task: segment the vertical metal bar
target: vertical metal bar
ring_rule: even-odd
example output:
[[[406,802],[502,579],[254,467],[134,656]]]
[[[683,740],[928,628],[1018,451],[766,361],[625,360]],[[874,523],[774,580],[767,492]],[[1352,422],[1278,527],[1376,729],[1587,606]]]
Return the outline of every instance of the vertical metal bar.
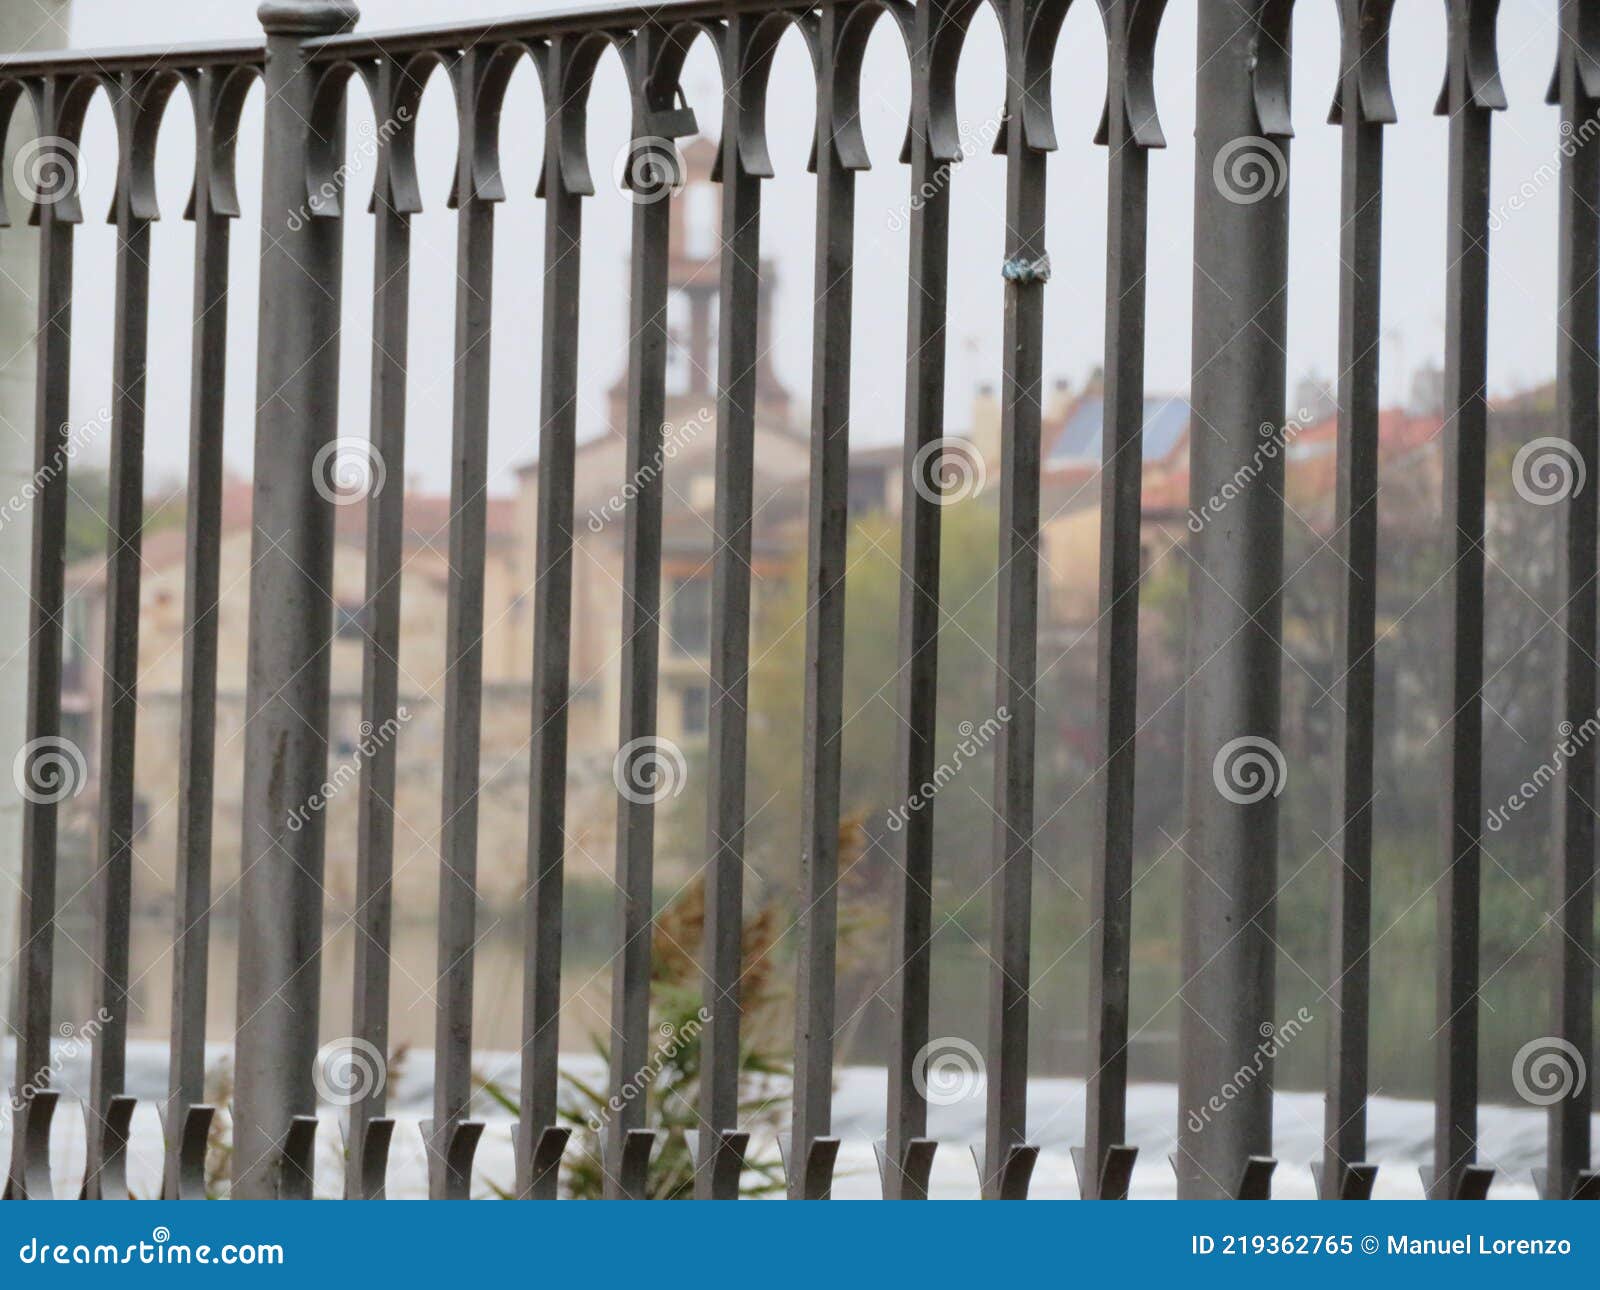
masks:
[[[642,1198],[643,1180],[631,1166],[630,1135],[644,1131],[646,1100],[625,1094],[648,1060],[652,931],[654,794],[625,788],[633,779],[628,759],[648,760],[656,735],[663,474],[661,470],[667,342],[667,268],[671,188],[661,191],[632,189],[626,468],[633,495],[624,512],[616,865],[616,955],[612,972],[610,1098],[616,1109],[603,1141],[604,1189],[607,1198]],[[676,78],[664,92],[650,85],[635,94],[632,150],[650,147],[659,133],[656,118]],[[652,77],[659,40],[646,28],[635,34],[631,52],[639,59],[638,78]]]
[[[1092,864],[1086,1134],[1080,1165],[1080,1194],[1087,1199],[1123,1199],[1126,1179],[1107,1181],[1108,1152],[1125,1145],[1137,713],[1138,651],[1148,209],[1148,149],[1160,136],[1140,137],[1134,128],[1132,112],[1150,107],[1136,98],[1141,89],[1150,94],[1149,69],[1158,17],[1136,27],[1133,0],[1114,0],[1107,16],[1111,58],[1103,142],[1108,149],[1108,236],[1097,651],[1095,817],[1095,847]]]
[[[950,161],[935,154],[930,125],[932,51],[943,16],[942,5],[918,4],[914,21],[911,125],[909,133],[910,192],[915,195],[909,222],[907,358],[898,632],[900,667],[897,690],[898,726],[894,778],[900,800],[911,801],[934,772],[939,610],[940,501],[926,474],[927,449],[943,438],[950,187],[942,173]],[[917,1061],[928,1043],[931,958],[934,806],[930,801],[908,815],[897,835],[900,882],[896,895],[892,953],[895,966],[883,1172],[886,1199],[925,1199],[925,1179],[908,1175],[905,1167],[908,1146],[926,1135],[927,1102],[917,1087]]]
[[[307,147],[315,84],[302,44],[306,37],[342,30],[355,20],[354,6],[334,0],[277,1],[260,10],[267,37],[260,316],[242,836],[233,1195],[248,1200],[303,1193],[308,1181],[286,1151],[298,1118],[315,1114],[313,1067],[318,1038],[324,830],[321,812],[302,822],[292,816],[324,782],[326,776],[333,527],[332,505],[317,489],[312,464],[336,433],[343,219],[336,216],[293,219],[307,201]]]
[[[1378,462],[1383,150],[1383,128],[1393,109],[1369,102],[1372,81],[1384,78],[1389,3],[1343,0],[1344,58],[1336,106],[1342,137],[1337,477],[1334,542],[1342,567],[1333,689],[1337,717],[1333,734],[1333,842],[1330,1014],[1323,1160],[1317,1183],[1324,1199],[1342,1199],[1363,1186],[1350,1171],[1366,1160],[1369,1034],[1373,765],[1375,742],[1375,623],[1378,568]]]
[[[1437,887],[1436,934],[1438,938],[1434,1160],[1426,1183],[1430,1198],[1456,1197],[1476,1157],[1479,1023],[1478,1007],[1482,793],[1482,690],[1484,678],[1484,561],[1487,333],[1491,92],[1476,61],[1486,50],[1494,67],[1493,24],[1499,0],[1451,0],[1448,21],[1449,71],[1439,110],[1450,117],[1446,302],[1444,519],[1446,572],[1441,585],[1449,609],[1441,652],[1450,660],[1439,737],[1447,757],[1441,819],[1445,871]]]
[[[534,591],[533,700],[521,1095],[518,1152],[518,1194],[554,1199],[558,1178],[553,1161],[538,1150],[545,1133],[558,1127],[562,930],[567,759],[578,348],[577,314],[581,282],[582,192],[569,182],[566,140],[570,124],[583,118],[581,78],[571,77],[572,50],[569,42],[557,41],[551,47],[548,75],[551,81],[542,186],[545,208],[538,507]]]
[[[802,782],[802,805],[793,1118],[789,1155],[788,1195],[797,1199],[826,1199],[831,1185],[831,1162],[813,1161],[814,1142],[830,1135],[833,1077],[847,543],[851,348],[855,217],[855,171],[839,137],[851,127],[835,106],[855,89],[863,35],[856,35],[837,8],[821,14],[819,40],[823,55],[818,76],[815,162],[816,192],[813,339],[807,581],[807,617]]]
[[[121,75],[115,107],[121,155],[113,209],[117,238],[114,297],[111,430],[108,494],[105,630],[99,759],[99,802],[94,896],[96,917],[94,993],[99,1030],[92,1049],[90,1100],[86,1106],[86,1161],[83,1194],[88,1199],[127,1198],[124,1159],[130,1102],[123,1100],[127,1043],[139,631],[151,211],[141,208],[136,184],[152,177],[154,131],[144,138],[144,107],[149,87],[134,73]]]
[[[985,1198],[1023,1198],[1036,1151],[1025,1148],[1031,963],[1038,602],[1041,401],[1044,287],[1051,273],[1045,243],[1046,155],[1031,138],[1023,103],[1032,88],[1030,54],[1052,42],[1034,28],[1044,5],[1020,3],[1010,9],[1004,146],[1006,155],[1006,213],[998,569],[997,573],[996,714],[1000,724],[995,746],[986,1130],[981,1189]]]
[[[238,121],[228,109],[242,100],[245,77],[231,93],[225,88],[228,73],[206,69],[193,77],[196,163],[191,212],[195,233],[189,454],[186,511],[183,689],[181,701],[171,1025],[163,1198],[179,1199],[197,1180],[203,1193],[203,1156],[194,1159],[195,1132],[202,1150],[210,1120],[191,1130],[191,1115],[204,1101],[213,818],[220,561],[229,268],[230,218],[238,212],[214,197],[220,184],[232,189],[232,174],[218,158]]]
[[[705,1024],[701,1040],[700,1114],[703,1134],[714,1145],[702,1152],[696,1175],[696,1196],[703,1199],[736,1199],[739,1170],[722,1162],[724,1149],[720,1136],[737,1128],[742,957],[743,891],[752,522],[760,240],[760,179],[745,154],[745,132],[763,128],[751,99],[752,40],[759,17],[742,14],[728,21],[724,65],[735,70],[725,89],[720,165],[721,197],[717,426],[709,684],[707,869],[703,951]]]
[[[449,549],[450,557],[445,652],[445,690],[440,857],[434,1101],[430,1148],[430,1196],[437,1199],[463,1193],[466,1184],[451,1146],[459,1125],[469,1117],[472,1088],[471,1064],[481,712],[482,644],[487,503],[487,472],[494,205],[479,192],[474,163],[477,142],[476,99],[483,54],[468,49],[455,67],[461,128],[455,195],[458,215]]]
[[[35,464],[29,608],[29,681],[26,718],[24,827],[19,906],[15,1022],[16,1031],[14,1101],[24,1108],[13,1124],[11,1158],[5,1194],[8,1199],[49,1198],[51,1194],[48,1136],[55,1094],[24,1095],[23,1089],[51,1067],[51,1020],[57,852],[57,805],[82,787],[83,753],[60,736],[64,559],[68,491],[73,242],[73,225],[81,219],[71,193],[64,200],[39,202],[35,207],[39,232],[38,325],[36,340]],[[69,130],[63,102],[68,87],[58,78],[48,78],[34,97],[38,137],[58,137]]]
[[[1557,327],[1557,411],[1571,456],[1574,481],[1596,479],[1600,461],[1600,284],[1600,158],[1581,133],[1593,123],[1600,86],[1600,25],[1593,7],[1566,0],[1560,6],[1560,50],[1555,94],[1560,106],[1561,155]],[[1588,1062],[1594,1050],[1594,902],[1596,754],[1592,738],[1572,739],[1572,752],[1561,761],[1552,879],[1557,974],[1553,982],[1553,1031]],[[1597,574],[1597,488],[1592,484],[1570,490],[1562,508],[1561,668],[1560,729],[1564,735],[1589,729],[1600,703],[1596,682]],[[1592,1092],[1588,1080],[1578,1080],[1569,1095],[1551,1103],[1544,1195],[1549,1198],[1568,1199],[1590,1168]]]
[[[1256,1053],[1273,1018],[1277,808],[1282,772],[1279,736],[1283,502],[1282,416],[1284,411],[1288,208],[1286,11],[1280,0],[1220,0],[1200,7],[1198,20],[1191,472],[1191,506],[1200,512],[1240,470],[1258,478],[1228,503],[1227,522],[1207,524],[1194,536],[1189,591],[1180,1049],[1178,1187],[1183,1199],[1235,1196],[1251,1159],[1270,1155],[1272,1116],[1270,1068],[1196,1131],[1196,1117],[1182,1113],[1205,1105]],[[1267,175],[1267,189],[1240,200],[1228,165],[1251,149]],[[1238,792],[1226,773],[1235,766],[1264,772],[1247,791]],[[1261,105],[1281,103],[1284,118],[1262,120]]]
[[[411,124],[397,109],[419,97],[416,87],[402,87],[403,72],[393,59],[384,59],[377,69],[377,102],[396,132],[379,146],[374,192],[374,259],[369,437],[387,484],[366,497],[364,628],[362,647],[362,728],[370,732],[370,749],[361,760],[356,849],[356,899],[351,1032],[386,1061],[389,1052],[390,959],[398,724],[401,720],[398,687],[403,566],[411,216],[419,202],[405,190],[396,172],[412,145]],[[375,1080],[366,1095],[349,1106],[345,1166],[347,1197],[381,1198],[381,1171],[375,1163],[388,1139],[368,1139],[374,1123],[386,1118],[386,1080]]]

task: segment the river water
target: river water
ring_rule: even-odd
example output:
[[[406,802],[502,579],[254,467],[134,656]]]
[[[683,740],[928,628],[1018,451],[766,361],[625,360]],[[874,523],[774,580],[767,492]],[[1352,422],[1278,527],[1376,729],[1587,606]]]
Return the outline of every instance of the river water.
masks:
[[[886,1075],[881,1067],[848,1067],[840,1070],[834,1098],[834,1132],[843,1139],[835,1190],[837,1198],[872,1198],[880,1194],[872,1144],[883,1133]],[[1037,1198],[1073,1198],[1078,1194],[1069,1148],[1081,1140],[1084,1085],[1080,1079],[1046,1078],[1030,1082],[1029,1137],[1043,1148],[1030,1193]],[[1433,1107],[1426,1101],[1376,1097],[1369,1107],[1370,1159],[1380,1164],[1376,1193],[1379,1198],[1421,1198],[1418,1167],[1429,1157]],[[1534,1198],[1529,1171],[1543,1162],[1546,1113],[1533,1107],[1484,1106],[1480,1112],[1480,1159],[1498,1170],[1493,1197]],[[1132,1189],[1135,1199],[1173,1196],[1173,1175],[1167,1159],[1175,1143],[1178,1092],[1173,1084],[1135,1084],[1129,1092],[1129,1139],[1141,1149]],[[432,1080],[431,1053],[412,1051],[390,1090],[389,1112],[401,1121],[391,1157],[389,1195],[395,1199],[425,1196],[426,1176],[419,1122],[426,1117]],[[130,1153],[129,1182],[136,1196],[151,1197],[159,1191],[161,1136],[155,1105],[167,1085],[164,1045],[137,1041],[130,1046],[128,1092],[139,1098]],[[1315,1093],[1279,1093],[1275,1100],[1275,1149],[1280,1161],[1273,1194],[1287,1199],[1315,1196],[1308,1165],[1320,1155],[1322,1097]],[[941,1142],[930,1186],[936,1198],[975,1197],[978,1181],[969,1148],[983,1137],[983,1094],[978,1088],[957,1105],[930,1107],[930,1135]],[[87,1054],[62,1057],[52,1082],[64,1095],[53,1126],[53,1159],[58,1196],[74,1195],[81,1180],[84,1134],[78,1099],[88,1085]],[[488,1197],[513,1179],[509,1117],[490,1102],[476,1112],[488,1123],[478,1154],[473,1193]],[[342,1188],[339,1111],[324,1107],[318,1153],[317,1194],[334,1199]],[[479,1054],[479,1072],[506,1088],[517,1087],[517,1058],[504,1052]],[[601,1063],[592,1055],[572,1055],[563,1067],[585,1082],[603,1082]],[[0,1149],[10,1153],[10,1116],[0,1126]],[[751,1151],[772,1155],[774,1143],[757,1141]],[[228,1050],[219,1044],[207,1057],[221,1063]],[[5,1069],[13,1062],[7,1043]]]

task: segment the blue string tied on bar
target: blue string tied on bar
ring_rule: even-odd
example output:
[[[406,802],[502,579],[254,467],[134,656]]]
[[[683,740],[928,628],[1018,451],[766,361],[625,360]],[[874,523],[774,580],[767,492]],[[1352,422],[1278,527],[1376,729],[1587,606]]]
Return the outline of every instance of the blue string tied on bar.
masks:
[[[1002,276],[1006,281],[1023,284],[1032,283],[1047,283],[1051,276],[1051,265],[1049,255],[1045,253],[1036,258],[1014,257],[1005,261],[1002,267]]]

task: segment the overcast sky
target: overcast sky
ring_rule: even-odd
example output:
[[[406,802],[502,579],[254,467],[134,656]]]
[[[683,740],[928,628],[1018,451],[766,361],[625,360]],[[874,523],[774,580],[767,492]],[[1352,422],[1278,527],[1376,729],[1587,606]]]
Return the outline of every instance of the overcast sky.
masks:
[[[1554,0],[1504,0],[1499,42],[1511,110],[1496,117],[1493,183],[1497,208],[1521,190],[1530,195],[1494,237],[1490,388],[1503,393],[1549,378],[1553,370],[1556,187],[1536,176],[1557,157],[1556,111],[1542,104],[1556,43]],[[1388,131],[1384,311],[1385,401],[1404,400],[1415,368],[1440,359],[1443,346],[1445,122],[1431,114],[1444,63],[1443,0],[1406,0],[1396,15],[1392,65],[1401,123]],[[1106,154],[1091,144],[1105,87],[1104,41],[1097,6],[1081,0],[1070,11],[1056,58],[1054,96],[1061,150],[1050,159],[1046,374],[1079,382],[1102,358]],[[909,92],[899,35],[880,23],[865,66],[864,121],[875,169],[859,179],[853,434],[862,445],[898,440],[903,406],[907,172],[896,160]],[[987,7],[979,14],[959,67],[958,108],[964,132],[985,142],[954,180],[948,424],[964,428],[974,388],[1000,372],[1003,161],[986,153],[1001,95],[998,27]],[[1305,0],[1296,21],[1289,383],[1310,372],[1332,377],[1337,355],[1338,130],[1324,123],[1337,68],[1334,0]],[[536,440],[542,207],[533,195],[543,124],[536,77],[525,67],[511,88],[505,114],[505,168],[511,197],[498,214],[490,482],[502,491]],[[408,473],[428,491],[447,488],[455,216],[443,207],[456,130],[449,91],[437,74],[423,102],[418,126],[427,212],[415,219]],[[1157,54],[1158,96],[1169,148],[1152,159],[1148,383],[1153,392],[1187,389],[1190,345],[1194,0],[1173,0]],[[778,53],[768,119],[778,176],[764,185],[763,253],[776,263],[774,359],[779,378],[805,404],[809,381],[814,180],[805,172],[814,94],[809,58],[792,32]],[[591,435],[605,423],[605,394],[624,364],[628,204],[611,181],[613,159],[626,142],[627,110],[621,64],[609,53],[595,82],[590,115],[591,162],[598,192],[585,206],[579,429]],[[152,480],[180,476],[186,458],[192,229],[180,219],[192,165],[192,120],[185,96],[174,96],[158,147],[163,220],[155,232],[148,447]],[[114,233],[102,221],[115,173],[110,112],[98,99],[86,128],[83,161],[86,219],[78,235],[74,420],[92,418],[108,398]],[[259,90],[242,129],[239,166],[245,217],[235,223],[229,378],[229,463],[247,473],[251,450],[259,212]],[[72,41],[83,47],[257,36],[256,0],[75,0]],[[341,433],[366,434],[371,267],[370,169],[355,181],[347,224]],[[365,0],[363,29],[531,12],[529,0]],[[705,131],[717,128],[719,78],[704,41],[693,51],[684,84]],[[355,93],[355,139],[372,112]]]

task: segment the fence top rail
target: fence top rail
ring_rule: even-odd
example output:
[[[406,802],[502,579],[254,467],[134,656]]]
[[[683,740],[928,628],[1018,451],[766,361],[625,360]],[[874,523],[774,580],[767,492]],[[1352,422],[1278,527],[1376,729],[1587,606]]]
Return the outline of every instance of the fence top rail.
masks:
[[[353,58],[469,47],[487,42],[506,43],[584,33],[626,31],[653,24],[668,27],[684,22],[706,21],[741,13],[809,13],[832,3],[848,7],[882,4],[880,0],[713,0],[672,0],[666,3],[569,6],[542,13],[481,20],[470,23],[431,25],[372,32],[351,31],[314,39],[307,44],[314,58]]]
[[[579,33],[630,30],[656,23],[668,27],[682,22],[707,21],[737,13],[760,12],[799,14],[814,11],[820,4],[794,0],[670,0],[666,3],[570,6],[544,13],[486,19],[469,23],[427,25],[379,31],[353,31],[309,39],[306,46],[319,61],[471,47],[484,42],[505,43]],[[264,39],[181,44],[62,50],[0,54],[0,80],[73,74],[95,76],[131,71],[184,70],[219,65],[262,66],[265,60]],[[880,4],[883,0],[831,0],[849,7]]]
[[[157,46],[135,46],[105,49],[81,49],[5,54],[0,56],[0,79],[21,79],[72,74],[101,77],[111,73],[195,69],[210,66],[262,66],[265,58],[265,43],[260,39]]]

